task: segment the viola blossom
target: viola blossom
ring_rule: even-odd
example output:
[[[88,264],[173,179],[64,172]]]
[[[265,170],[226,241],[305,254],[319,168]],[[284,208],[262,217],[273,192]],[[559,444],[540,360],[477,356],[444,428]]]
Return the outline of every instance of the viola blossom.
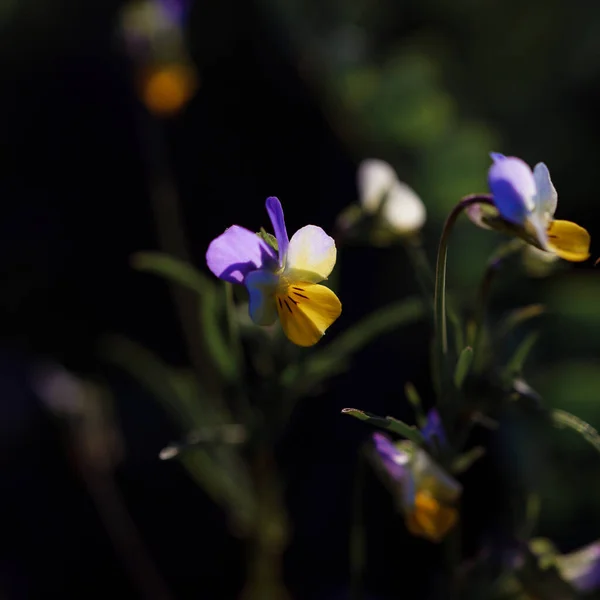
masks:
[[[593,542],[583,547],[566,554],[561,554],[551,540],[544,538],[533,538],[529,544],[529,548],[536,558],[542,570],[546,570],[551,566],[555,567],[562,579],[578,592],[586,594],[596,591],[600,588],[600,541]]]
[[[426,219],[426,209],[421,199],[411,187],[399,180],[392,166],[383,160],[375,159],[368,159],[361,163],[358,170],[358,183],[360,203],[364,211],[369,215],[379,214],[381,224],[397,235],[409,235],[418,232],[424,224]]]
[[[235,224],[210,243],[206,256],[207,265],[216,276],[230,283],[246,285],[249,295],[249,313],[253,322],[259,325],[272,325],[279,318],[286,336],[294,343],[300,346],[312,346],[319,341],[327,329],[341,315],[341,304],[334,292],[319,283],[328,278],[336,263],[336,248],[334,240],[319,227],[308,225],[300,229],[289,240],[286,228],[281,203],[275,196],[266,199],[266,208],[275,231],[276,244],[270,245],[258,235]]]
[[[196,92],[198,85],[198,75],[187,50],[185,41],[184,26],[189,10],[189,0],[130,0],[121,11],[121,28],[125,46],[136,67],[136,80],[138,94],[148,110],[156,116],[165,117],[173,116],[183,109]]]
[[[589,259],[590,236],[586,230],[572,222],[554,219],[558,198],[545,163],[538,163],[533,170],[521,159],[492,152],[493,163],[488,174],[488,182],[492,195],[494,207],[477,204],[472,205],[467,211],[472,221],[480,227],[504,231],[520,237],[533,246],[571,262],[580,262]]]
[[[357,183],[359,195],[359,204],[350,205],[338,218],[337,226],[344,234],[352,230],[355,234],[359,228],[367,230],[367,233],[375,243],[387,244],[400,238],[414,235],[420,231],[426,220],[426,210],[422,201],[413,189],[399,180],[393,167],[387,162],[377,159],[368,159],[361,162],[357,172]]]
[[[425,450],[408,441],[393,443],[388,436],[380,433],[373,433],[375,463],[383,470],[387,482],[391,487],[400,509],[404,515],[407,528],[412,534],[439,543],[455,525],[458,519],[458,513],[455,504],[462,492],[462,487],[456,480],[442,469]]]

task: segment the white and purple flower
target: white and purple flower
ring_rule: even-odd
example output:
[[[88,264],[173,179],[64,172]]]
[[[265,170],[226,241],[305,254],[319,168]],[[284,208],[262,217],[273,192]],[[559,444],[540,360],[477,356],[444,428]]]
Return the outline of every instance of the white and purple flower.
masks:
[[[547,167],[544,163],[538,163],[533,170],[521,159],[496,153],[491,153],[493,162],[488,174],[488,181],[494,205],[491,209],[481,204],[474,204],[468,210],[469,216],[474,223],[483,228],[500,230],[516,235],[535,247],[572,262],[579,262],[589,259],[590,236],[586,230],[572,222],[554,219],[558,198]]]

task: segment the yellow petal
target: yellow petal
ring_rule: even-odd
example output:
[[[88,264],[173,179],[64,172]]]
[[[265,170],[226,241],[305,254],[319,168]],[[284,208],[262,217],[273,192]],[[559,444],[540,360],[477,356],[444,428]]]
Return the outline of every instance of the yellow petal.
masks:
[[[312,225],[308,225],[295,232],[290,241],[286,261],[286,271],[285,275],[289,280],[306,281],[317,283],[328,278],[335,265],[337,252],[334,240],[319,227]]]
[[[579,262],[587,260],[590,255],[589,251],[590,243],[590,235],[585,229],[572,222],[560,220],[555,220],[550,223],[547,231],[548,237],[548,243],[552,251],[561,258],[573,262]]]
[[[414,535],[425,538],[433,542],[437,542],[441,541],[457,522],[458,514],[455,508],[442,505],[428,493],[424,491],[418,491],[415,497],[415,503],[413,511],[408,515],[406,521],[407,529]]]
[[[341,304],[335,293],[325,286],[304,282],[295,282],[277,294],[277,307],[281,323],[286,336],[295,344],[301,346],[312,346],[320,340],[326,330],[341,314]]]

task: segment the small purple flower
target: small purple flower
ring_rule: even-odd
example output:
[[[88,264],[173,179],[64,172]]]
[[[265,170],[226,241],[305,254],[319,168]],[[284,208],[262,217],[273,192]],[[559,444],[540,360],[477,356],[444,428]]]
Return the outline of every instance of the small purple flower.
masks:
[[[429,444],[435,444],[437,439],[437,443],[441,446],[447,445],[447,440],[441,419],[438,411],[434,408],[428,412],[426,422],[421,431],[422,434]]]
[[[335,241],[318,226],[308,225],[300,229],[289,240],[281,204],[276,197],[268,197],[266,203],[266,208],[272,223],[278,247],[277,251],[256,234],[235,224],[211,242],[206,255],[207,265],[216,276],[230,283],[245,284],[249,294],[249,311],[251,319],[258,325],[272,325],[279,316],[285,334],[292,342],[301,346],[310,346],[318,342],[328,327],[341,315],[341,302],[329,288],[318,284],[329,276],[336,262]]]
[[[558,198],[547,167],[544,163],[538,163],[533,170],[522,160],[516,157],[507,157],[498,153],[491,153],[493,163],[489,170],[488,181],[495,208],[490,215],[488,208],[478,204],[472,205],[467,212],[472,221],[479,226],[488,229],[497,229],[516,235],[541,250],[552,253],[568,261],[579,262],[589,259],[590,236],[587,231],[574,223],[554,219]]]

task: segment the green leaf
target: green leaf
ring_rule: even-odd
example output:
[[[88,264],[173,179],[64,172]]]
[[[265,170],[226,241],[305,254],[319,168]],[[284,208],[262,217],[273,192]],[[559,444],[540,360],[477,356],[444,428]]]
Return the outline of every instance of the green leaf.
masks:
[[[517,326],[529,320],[540,316],[546,312],[545,305],[537,303],[521,307],[510,312],[501,323],[498,328],[498,334],[500,337],[505,336]]]
[[[397,434],[402,436],[420,446],[424,444],[424,439],[421,433],[416,427],[407,425],[407,424],[390,416],[382,417],[367,412],[352,408],[345,408],[340,412],[354,417],[369,424]]]
[[[220,318],[226,303],[221,286],[206,277],[190,264],[160,252],[140,252],[133,255],[131,259],[132,266],[139,271],[153,273],[182,286],[196,293],[200,298],[199,311],[205,348],[224,381],[231,382],[236,381],[239,375],[239,369],[234,354],[228,344],[224,335]]]
[[[559,428],[568,428],[579,434],[583,439],[589,443],[600,453],[600,435],[596,429],[589,424],[578,417],[561,409],[554,409],[551,414],[554,425]]]
[[[200,388],[196,378],[185,372],[180,372],[165,364],[161,359],[139,344],[121,336],[112,336],[104,339],[100,346],[102,356],[131,375],[159,401],[166,411],[185,433],[204,430],[208,427],[217,426],[231,422],[231,416],[223,406],[221,398],[211,398]],[[251,525],[254,499],[247,469],[233,447],[221,446],[191,447],[177,456],[191,476],[211,497],[215,502],[226,507],[235,519],[245,526]]]
[[[417,390],[412,382],[406,382],[404,389],[406,397],[412,406],[416,416],[416,420],[420,428],[426,424],[426,415],[424,411],[422,406],[422,402]]]
[[[325,380],[347,368],[347,362],[354,353],[376,338],[397,328],[414,322],[424,317],[425,311],[423,303],[419,298],[411,297],[403,301],[385,307],[374,312],[343,333],[323,348],[315,350],[305,361],[288,366],[281,375],[282,384],[289,389],[293,395],[300,396],[306,393]]]
[[[264,228],[261,228],[260,232],[257,233],[257,235],[277,252],[279,251],[278,244],[276,237],[272,234],[268,233]]]
[[[510,360],[509,360],[505,369],[505,373],[508,378],[513,379],[520,376],[523,371],[524,364],[539,336],[539,332],[533,332],[524,338],[524,340],[519,345]]]
[[[457,389],[460,389],[468,373],[473,360],[473,347],[467,346],[462,351],[459,356],[456,366],[454,376],[454,382]]]
[[[123,336],[107,336],[101,341],[99,350],[102,357],[127,372],[155,397],[184,431],[188,431],[197,426],[210,424],[210,415],[214,412],[203,391],[198,388],[198,382],[181,374],[176,378],[176,372],[153,353],[141,345]],[[195,396],[195,401],[190,402],[191,396]]]
[[[477,446],[457,457],[452,464],[451,470],[453,474],[460,474],[466,471],[478,460],[485,455],[485,450],[482,446]]]
[[[149,272],[163,277],[196,292],[201,297],[211,293],[216,293],[216,285],[212,280],[205,276],[188,263],[175,258],[169,255],[159,252],[140,252],[133,254],[130,260],[132,267],[137,270],[144,272]]]

